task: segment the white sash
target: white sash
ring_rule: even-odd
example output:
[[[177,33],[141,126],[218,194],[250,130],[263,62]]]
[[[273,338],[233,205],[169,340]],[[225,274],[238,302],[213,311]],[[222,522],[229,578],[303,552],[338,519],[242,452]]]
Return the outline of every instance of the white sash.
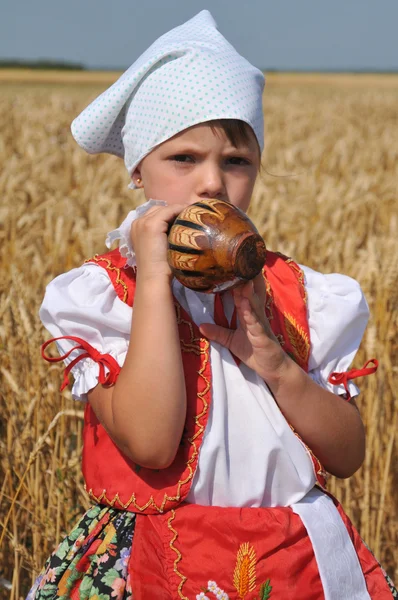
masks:
[[[300,516],[311,540],[321,579],[324,590],[325,600],[370,600],[362,570],[354,547],[340,515],[331,498],[315,487],[301,500],[291,506],[292,510]]]

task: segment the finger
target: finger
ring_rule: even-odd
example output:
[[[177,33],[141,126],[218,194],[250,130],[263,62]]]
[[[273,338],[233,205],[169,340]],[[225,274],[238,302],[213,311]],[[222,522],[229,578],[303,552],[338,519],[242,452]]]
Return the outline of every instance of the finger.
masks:
[[[216,342],[229,349],[231,348],[232,340],[234,334],[233,330],[209,323],[204,323],[199,326],[199,329],[202,335],[212,341]]]
[[[263,311],[264,311],[262,306],[262,312],[258,313],[251,305],[248,298],[243,298],[238,313],[238,317],[240,326],[245,332],[253,345],[257,345],[257,342],[261,344],[261,339],[264,340],[264,335],[268,340],[277,341],[277,340]]]
[[[266,290],[264,277],[262,272],[260,272],[254,279],[253,281],[255,294],[257,295],[259,299],[261,304],[263,305],[265,304],[266,294]]]
[[[271,337],[273,337],[271,330],[270,324],[266,312],[266,285],[263,273],[259,273],[253,280],[253,296],[249,298],[252,305],[264,327],[267,333]]]
[[[244,299],[248,300],[252,308],[256,313],[258,318],[261,320],[265,320],[264,303],[255,292],[254,283],[253,279],[242,286],[238,292],[236,296],[236,305],[238,309]]]
[[[154,206],[147,210],[139,219],[141,220],[145,220],[149,218],[153,218],[162,217],[163,220],[168,221],[177,216],[185,207],[184,205],[180,204],[173,204],[175,205],[159,206]]]
[[[266,333],[262,322],[250,302],[248,298],[243,298],[240,305],[239,314],[239,320],[243,329],[245,329],[247,334],[257,337]]]
[[[170,205],[166,207],[161,207],[165,212],[165,214],[168,214],[176,216],[182,212],[186,207],[186,205],[180,204],[173,204],[175,205]]]
[[[253,285],[251,281],[250,281],[240,285],[232,290],[233,294],[234,301],[236,306],[239,306],[243,298],[250,298],[251,294],[251,290],[250,289]]]
[[[164,234],[168,232],[170,225],[182,210],[183,205],[175,205],[173,206],[156,206],[152,207],[143,215],[133,221],[131,228],[131,233],[133,244],[136,237],[141,234],[145,236],[161,233]]]
[[[264,277],[261,271],[255,278],[233,289],[238,294],[242,294],[248,297],[252,295],[257,295],[260,299],[265,298],[266,291]]]
[[[253,297],[254,293],[254,287],[253,280],[251,280],[247,282],[241,287],[241,295],[249,299]]]

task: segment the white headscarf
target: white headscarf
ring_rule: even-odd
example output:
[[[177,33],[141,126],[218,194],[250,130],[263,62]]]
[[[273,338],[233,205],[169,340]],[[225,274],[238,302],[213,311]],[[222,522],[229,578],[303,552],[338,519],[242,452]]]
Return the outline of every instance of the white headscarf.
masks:
[[[200,123],[216,119],[236,119],[249,123],[255,134],[262,151],[264,142],[262,96],[264,77],[262,73],[236,52],[232,45],[217,31],[216,24],[209,11],[204,10],[184,24],[170,31],[156,40],[116,82],[88,106],[72,123],[72,134],[79,145],[89,153],[111,153],[123,158],[130,176],[141,160],[157,146],[187,128]]]

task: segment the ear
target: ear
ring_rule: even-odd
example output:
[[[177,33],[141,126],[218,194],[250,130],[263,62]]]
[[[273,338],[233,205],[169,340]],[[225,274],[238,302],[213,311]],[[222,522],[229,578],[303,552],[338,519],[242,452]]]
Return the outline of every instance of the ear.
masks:
[[[143,188],[143,183],[141,175],[141,171],[140,166],[137,166],[131,176],[132,181],[134,185],[138,188]]]

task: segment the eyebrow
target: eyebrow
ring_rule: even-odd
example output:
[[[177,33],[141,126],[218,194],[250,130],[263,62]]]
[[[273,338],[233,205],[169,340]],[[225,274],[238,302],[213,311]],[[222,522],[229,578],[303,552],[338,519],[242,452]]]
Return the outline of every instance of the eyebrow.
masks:
[[[171,148],[167,150],[167,154],[175,155],[182,154],[188,154],[192,153],[197,154],[204,154],[208,152],[208,151],[197,145],[191,144],[187,142],[187,143],[178,147],[177,143],[175,148]],[[257,153],[255,148],[251,148],[247,146],[242,147],[237,147],[230,145],[221,154],[229,155],[233,154],[235,155],[246,154],[251,155]]]

